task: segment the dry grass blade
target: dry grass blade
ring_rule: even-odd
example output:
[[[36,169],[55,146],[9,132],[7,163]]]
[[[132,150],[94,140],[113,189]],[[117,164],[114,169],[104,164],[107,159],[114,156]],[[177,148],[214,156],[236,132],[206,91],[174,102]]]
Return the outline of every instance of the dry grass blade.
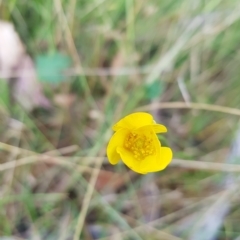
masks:
[[[212,162],[208,162],[189,160],[177,159],[173,159],[173,160],[170,165],[171,166],[178,167],[186,169],[191,169],[202,170],[213,171],[230,172],[234,172],[239,173],[240,171],[240,165],[236,164],[217,163]]]
[[[58,149],[51,150],[44,153],[45,154],[36,153],[36,152],[25,149],[18,147],[14,146],[1,142],[0,143],[0,149],[10,152],[14,151],[22,154],[31,155],[45,155],[56,156],[60,155],[69,154],[74,152],[78,150],[80,148],[76,145],[73,145],[65,147]]]
[[[228,114],[240,116],[240,109],[227,107],[223,106],[208,104],[203,103],[199,103],[187,102],[189,103],[181,102],[159,102],[161,103],[156,103],[143,106],[137,109],[139,111],[150,111],[158,109],[195,109],[202,110],[219,112]]]
[[[54,2],[58,15],[59,13],[59,17],[61,20],[64,34],[65,35],[67,44],[70,52],[75,63],[77,67],[77,68],[81,69],[81,60],[76,47],[74,41],[72,34],[72,33],[70,30],[70,29],[67,18],[66,18],[62,4],[63,3],[59,0],[55,0]]]
[[[76,68],[78,67],[69,69],[64,72],[64,75],[69,77],[74,76],[84,75],[85,76],[127,76],[143,74],[147,74],[152,71],[153,67],[149,66],[144,66],[140,67],[132,67],[112,68]],[[14,78],[20,76],[16,73],[15,73],[8,76]],[[4,73],[0,71],[0,78],[2,78],[6,77]]]
[[[14,168],[29,164],[40,163],[42,163],[55,164],[60,166],[69,167],[72,169],[76,169],[80,172],[90,172],[97,168],[94,168],[82,165],[77,164],[67,160],[55,157],[48,156],[46,155],[36,155],[32,156],[26,157],[20,159],[0,164],[0,172],[3,171],[5,171]],[[98,158],[96,162],[97,163],[101,162],[104,158]],[[101,171],[106,172],[105,170],[101,170]]]
[[[96,169],[93,170],[92,173],[89,184],[88,185],[87,191],[84,197],[83,202],[82,208],[79,214],[79,216],[77,222],[73,240],[79,240],[81,233],[83,227],[84,221],[86,217],[89,206],[94,190],[95,185],[97,180],[102,163],[100,161],[96,163]]]

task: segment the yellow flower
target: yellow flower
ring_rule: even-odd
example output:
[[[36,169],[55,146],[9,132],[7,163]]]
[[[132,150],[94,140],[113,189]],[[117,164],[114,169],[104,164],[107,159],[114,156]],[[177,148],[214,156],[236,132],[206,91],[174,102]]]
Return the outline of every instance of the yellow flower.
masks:
[[[161,147],[161,145],[156,134],[166,132],[167,130],[165,126],[156,123],[151,115],[147,113],[141,112],[137,112],[139,113],[134,113],[127,116],[122,119],[113,126],[114,134],[110,140],[107,149],[107,155],[110,163],[114,165],[118,163],[120,159],[131,169],[136,172],[143,174],[150,172],[154,172],[162,170],[169,164],[172,158],[172,152],[170,148],[166,147]]]

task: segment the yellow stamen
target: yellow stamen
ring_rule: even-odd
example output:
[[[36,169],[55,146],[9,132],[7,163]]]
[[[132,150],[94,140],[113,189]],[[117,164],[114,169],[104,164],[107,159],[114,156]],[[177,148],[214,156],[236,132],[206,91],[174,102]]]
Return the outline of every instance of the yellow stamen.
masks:
[[[124,142],[124,147],[128,150],[132,152],[135,159],[139,160],[143,160],[146,157],[154,154],[155,150],[153,142],[153,140],[147,136],[146,135],[132,132],[130,133],[129,133]]]

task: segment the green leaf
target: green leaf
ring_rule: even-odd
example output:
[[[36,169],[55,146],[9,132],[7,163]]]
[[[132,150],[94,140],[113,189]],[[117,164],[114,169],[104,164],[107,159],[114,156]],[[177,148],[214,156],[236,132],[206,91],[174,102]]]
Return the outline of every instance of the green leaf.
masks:
[[[158,81],[154,81],[151,85],[146,85],[146,97],[148,100],[152,100],[158,98],[163,92],[165,88],[164,82],[159,80]]]
[[[59,53],[53,53],[55,54],[47,55],[41,55],[37,56],[36,61],[37,72],[39,80],[44,82],[57,83],[61,82],[66,80],[67,78],[64,74],[64,70],[65,70],[71,66],[71,60],[69,56]]]
[[[9,96],[9,87],[7,81],[3,80],[0,79],[0,105],[4,105],[2,106],[7,107],[9,106],[10,97]]]

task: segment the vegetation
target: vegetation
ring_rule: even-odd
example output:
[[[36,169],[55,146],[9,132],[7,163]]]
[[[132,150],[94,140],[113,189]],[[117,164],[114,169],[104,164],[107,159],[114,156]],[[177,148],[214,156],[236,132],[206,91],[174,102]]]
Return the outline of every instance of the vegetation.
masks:
[[[2,20],[13,22],[17,31],[38,69],[42,69],[39,63],[39,57],[49,62],[50,71],[56,68],[54,64],[59,60],[63,66],[70,64],[68,60],[51,56],[66,56],[71,59],[71,66],[61,72],[61,66],[55,81],[51,78],[39,78],[51,105],[50,109],[36,109],[31,112],[27,111],[11,98],[11,88],[0,80],[0,206],[0,236],[13,236],[17,239],[87,239],[198,239],[190,237],[198,231],[197,225],[209,210],[226,192],[226,181],[230,175],[237,184],[237,173],[225,173],[229,168],[229,152],[238,128],[240,99],[240,70],[239,66],[240,54],[240,6],[239,1],[212,0],[208,1],[182,0],[120,0],[116,1],[106,0],[56,0],[52,1],[0,0],[0,16]],[[111,126],[122,117],[135,111],[145,111],[153,114],[157,122],[164,124],[168,129],[168,133],[159,137],[163,145],[172,147],[175,159],[184,159],[180,164],[174,160],[166,170],[152,174],[140,175],[130,171],[122,163],[115,166],[110,165],[106,157],[106,145],[112,134]],[[230,204],[229,211],[224,215],[217,233],[217,239],[236,239],[240,234],[239,224],[240,210],[237,195],[239,188],[229,194],[224,204]],[[203,171],[198,163],[206,162],[208,168]],[[222,172],[214,163],[224,163]],[[187,166],[191,161],[196,164],[191,167]]]

